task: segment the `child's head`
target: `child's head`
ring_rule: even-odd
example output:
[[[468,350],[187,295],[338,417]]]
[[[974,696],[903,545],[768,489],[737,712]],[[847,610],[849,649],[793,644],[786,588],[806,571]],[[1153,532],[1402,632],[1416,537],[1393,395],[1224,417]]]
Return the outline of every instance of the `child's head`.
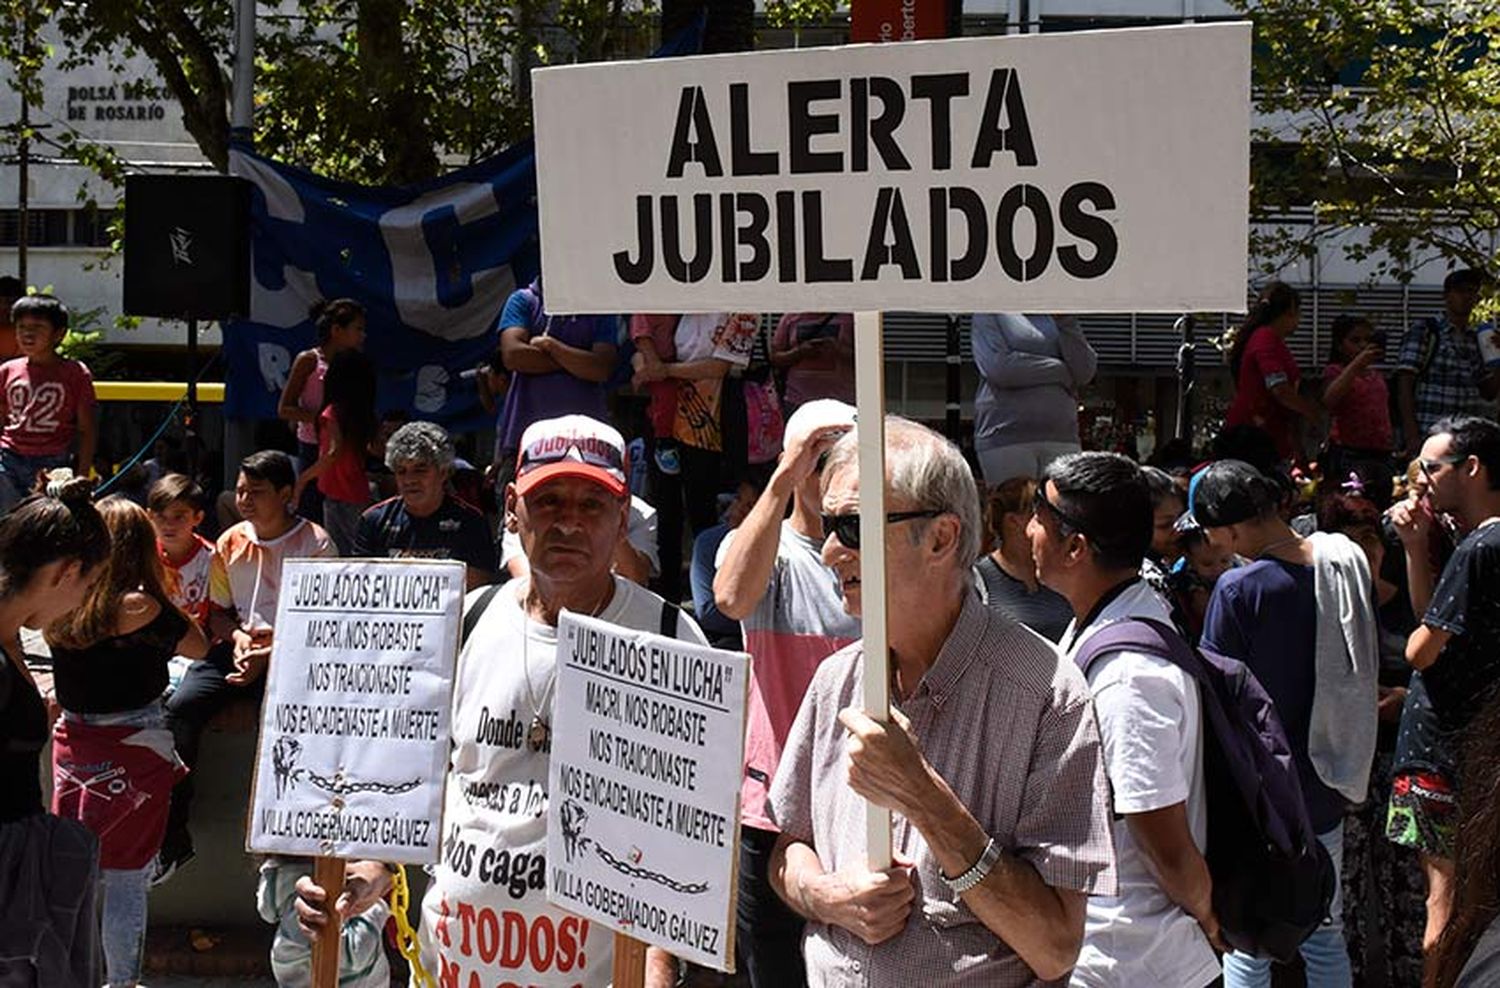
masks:
[[[1352,360],[1371,342],[1374,331],[1373,324],[1364,317],[1346,314],[1341,314],[1333,320],[1330,328],[1331,336],[1328,363],[1343,364]]]
[[[203,521],[206,501],[203,491],[196,482],[183,474],[171,473],[160,478],[150,489],[147,500],[151,520],[160,542],[169,549],[180,549],[191,543],[194,531]]]
[[[1370,499],[1360,495],[1340,493],[1324,498],[1318,510],[1318,526],[1320,531],[1343,534],[1363,549],[1372,573],[1378,575],[1384,562],[1385,548],[1381,533],[1382,507]]]
[[[1233,566],[1234,554],[1227,546],[1210,542],[1201,528],[1193,528],[1181,533],[1178,540],[1178,548],[1186,559],[1187,564],[1205,583],[1212,586],[1221,575]]]
[[[37,294],[19,297],[11,307],[11,318],[16,330],[18,348],[23,355],[33,359],[44,358],[54,354],[68,331],[69,314],[65,305],[53,295]]]
[[[235,489],[235,505],[240,516],[259,531],[263,527],[274,529],[284,524],[292,511],[291,503],[296,481],[295,470],[289,455],[277,450],[263,450],[250,455],[242,461]]]
[[[121,601],[128,592],[143,592],[165,606],[169,600],[164,584],[163,568],[157,550],[155,529],[146,510],[127,498],[115,494],[102,500],[96,505],[110,539],[109,555],[102,572],[79,607],[50,628],[48,634],[51,640],[75,648],[85,647],[115,634]]]
[[[1175,523],[1186,510],[1186,495],[1169,473],[1157,467],[1147,466],[1141,469],[1150,493],[1153,515],[1153,535],[1150,549],[1161,560],[1174,561],[1178,556]]]

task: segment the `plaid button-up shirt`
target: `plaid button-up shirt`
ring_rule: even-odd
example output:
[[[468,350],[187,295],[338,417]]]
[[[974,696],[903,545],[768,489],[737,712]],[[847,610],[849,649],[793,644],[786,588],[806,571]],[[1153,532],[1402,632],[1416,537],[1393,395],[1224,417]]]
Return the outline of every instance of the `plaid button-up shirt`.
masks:
[[[1397,361],[1397,370],[1416,373],[1414,407],[1417,424],[1422,436],[1427,435],[1436,423],[1446,417],[1468,415],[1493,416],[1496,407],[1480,393],[1480,381],[1488,374],[1478,344],[1476,328],[1458,329],[1445,316],[1435,319],[1424,319],[1413,324],[1403,338]],[[1423,354],[1430,349],[1431,357],[1425,370],[1421,367]],[[1435,341],[1428,340],[1435,334]]]
[[[1115,893],[1109,793],[1091,701],[1082,675],[1041,638],[984,605],[971,590],[947,641],[912,695],[899,704],[925,756],[987,833],[1007,852],[1033,865],[1047,885],[1090,894]],[[815,985],[942,988],[957,985],[1026,986],[1042,984],[1028,966],[941,881],[939,865],[922,835],[898,813],[892,822],[895,855],[916,865],[917,893],[906,927],[895,937],[873,948],[844,929],[809,923],[804,948],[810,982]],[[786,834],[812,844],[826,872],[865,867],[865,803],[847,785],[846,731],[836,719],[841,708],[859,706],[863,659],[860,642],[828,658],[819,668],[790,733],[770,795],[771,816]]]

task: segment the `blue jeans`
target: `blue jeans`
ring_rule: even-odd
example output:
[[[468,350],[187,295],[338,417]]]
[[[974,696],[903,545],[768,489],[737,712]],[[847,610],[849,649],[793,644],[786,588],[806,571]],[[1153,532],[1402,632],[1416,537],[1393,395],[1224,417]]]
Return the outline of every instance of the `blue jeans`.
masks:
[[[31,493],[37,476],[40,471],[68,464],[72,458],[70,453],[30,456],[24,455],[9,449],[0,448],[0,514],[8,513],[17,503]]]
[[[1342,821],[1337,827],[1317,837],[1330,855],[1335,871],[1334,894],[1329,913],[1322,925],[1301,944],[1300,951],[1306,970],[1307,988],[1352,988],[1352,971],[1343,929],[1343,898],[1341,881],[1344,834]],[[1272,960],[1255,958],[1238,952],[1233,952],[1223,957],[1224,988],[1270,988]]]
[[[154,866],[149,864],[144,868],[132,870],[101,869],[102,929],[102,943],[108,984],[114,986],[134,984],[140,979],[143,949],[147,920],[147,895]]]
[[[100,869],[100,882],[102,922],[102,943],[108,984],[112,986],[135,984],[140,978],[147,921],[147,895],[154,864],[138,869]],[[165,728],[165,715],[161,703],[157,701],[141,709],[109,714],[88,714],[66,713],[68,719],[96,725],[130,726],[148,728]]]

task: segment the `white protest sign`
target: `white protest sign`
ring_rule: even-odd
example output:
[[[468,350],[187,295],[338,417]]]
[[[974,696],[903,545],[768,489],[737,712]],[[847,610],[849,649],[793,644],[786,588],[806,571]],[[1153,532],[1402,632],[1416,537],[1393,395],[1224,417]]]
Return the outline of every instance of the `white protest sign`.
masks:
[[[438,861],[444,788],[451,743],[451,703],[466,567],[455,561],[293,559],[284,564],[259,740],[247,848],[252,852],[347,858],[370,858],[418,865]]]
[[[741,773],[749,657],[629,629],[565,612],[558,625],[557,680],[547,828],[548,900],[555,905],[691,961],[733,971]]]
[[[1247,266],[1251,25],[1237,23],[759,52],[539,69],[533,74],[542,254],[549,312],[821,311],[1174,311],[1243,309]]]

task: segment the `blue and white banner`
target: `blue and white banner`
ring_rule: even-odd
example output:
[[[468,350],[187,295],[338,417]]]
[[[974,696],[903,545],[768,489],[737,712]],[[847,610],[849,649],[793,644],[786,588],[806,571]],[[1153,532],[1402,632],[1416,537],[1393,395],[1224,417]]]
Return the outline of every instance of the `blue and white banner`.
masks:
[[[226,413],[232,417],[273,418],[295,354],[316,342],[308,309],[317,299],[354,298],[366,308],[367,350],[380,376],[379,406],[382,412],[396,410],[459,430],[484,427],[474,375],[460,376],[488,359],[498,344],[497,321],[510,293],[537,275],[539,260],[535,149],[530,138],[496,156],[429,182],[402,188],[367,187],[333,180],[258,155],[242,144],[230,148],[230,172],[252,181],[251,230],[252,261],[250,318],[225,323],[223,348],[226,365]],[[706,14],[655,51],[652,58],[694,54],[701,46]]]
[[[510,293],[536,275],[538,261],[535,156],[529,140],[493,158],[424,184],[400,188],[374,188],[330,180],[234,146],[231,151],[231,172],[252,182],[251,231],[252,256],[250,316],[225,326],[226,413],[238,417],[273,418],[295,354],[315,343],[309,308],[318,298],[350,297],[362,303],[367,313],[367,350],[380,377],[380,407],[459,428],[478,426],[479,402],[473,375],[459,376],[489,358],[497,344],[497,319]]]

